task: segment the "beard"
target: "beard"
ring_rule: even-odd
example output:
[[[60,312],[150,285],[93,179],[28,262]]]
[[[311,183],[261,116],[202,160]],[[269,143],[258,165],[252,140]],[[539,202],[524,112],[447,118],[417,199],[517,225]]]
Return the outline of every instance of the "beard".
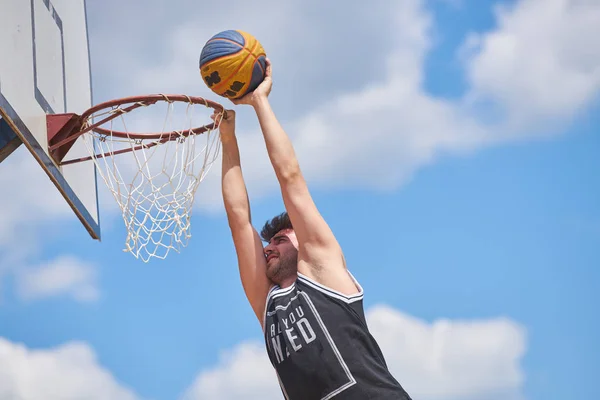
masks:
[[[280,284],[284,280],[288,278],[297,274],[298,252],[297,250],[291,251],[284,255],[280,254],[278,258],[273,262],[267,266],[267,276],[273,283]]]

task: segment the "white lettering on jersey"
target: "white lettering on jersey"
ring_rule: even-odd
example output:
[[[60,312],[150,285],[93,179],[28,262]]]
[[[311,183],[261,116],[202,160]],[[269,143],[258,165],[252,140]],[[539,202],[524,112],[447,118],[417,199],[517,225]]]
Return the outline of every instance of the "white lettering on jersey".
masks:
[[[280,318],[285,328],[283,332],[279,323],[274,323],[270,325],[270,330],[271,341],[278,364],[284,361],[289,355],[289,350],[285,344],[286,342],[280,337],[285,334],[294,352],[299,351],[303,345],[308,345],[316,339],[316,334],[309,321],[304,317],[305,313],[301,306],[296,306],[287,316],[287,318]],[[283,351],[284,347],[286,351],[286,355],[284,358]]]

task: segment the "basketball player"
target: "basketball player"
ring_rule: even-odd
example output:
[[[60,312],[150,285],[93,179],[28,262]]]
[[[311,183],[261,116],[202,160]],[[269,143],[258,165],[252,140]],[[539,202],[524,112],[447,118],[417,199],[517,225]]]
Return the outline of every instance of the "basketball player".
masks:
[[[238,259],[240,276],[245,293],[263,329],[269,358],[276,371],[281,389],[286,399],[299,400],[342,399],[411,399],[388,370],[381,350],[368,329],[363,308],[363,290],[347,269],[342,250],[334,235],[314,204],[302,174],[291,143],[270,106],[268,98],[272,86],[271,65],[268,60],[266,79],[252,92],[233,103],[251,105],[257,114],[271,162],[280,185],[286,212],[275,217],[263,226],[260,237],[252,224],[249,201],[241,169],[239,152],[235,134],[235,112],[230,110],[219,127],[223,146],[222,187],[224,203]],[[261,239],[267,243],[264,249]]]

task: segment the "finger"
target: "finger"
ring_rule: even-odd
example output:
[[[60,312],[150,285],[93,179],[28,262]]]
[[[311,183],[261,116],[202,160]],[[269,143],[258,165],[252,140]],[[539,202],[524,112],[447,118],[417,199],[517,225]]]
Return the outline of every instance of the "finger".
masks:
[[[271,62],[269,58],[266,58],[266,76],[269,77],[272,75],[272,66]]]

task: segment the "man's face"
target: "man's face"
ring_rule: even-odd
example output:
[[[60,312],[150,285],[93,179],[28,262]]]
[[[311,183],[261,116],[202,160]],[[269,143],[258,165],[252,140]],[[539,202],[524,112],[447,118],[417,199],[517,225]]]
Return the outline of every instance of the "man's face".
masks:
[[[295,275],[297,273],[298,243],[294,230],[288,229],[279,232],[272,237],[268,245],[264,248],[264,252],[267,262],[267,277],[275,283],[280,284],[283,280]]]

